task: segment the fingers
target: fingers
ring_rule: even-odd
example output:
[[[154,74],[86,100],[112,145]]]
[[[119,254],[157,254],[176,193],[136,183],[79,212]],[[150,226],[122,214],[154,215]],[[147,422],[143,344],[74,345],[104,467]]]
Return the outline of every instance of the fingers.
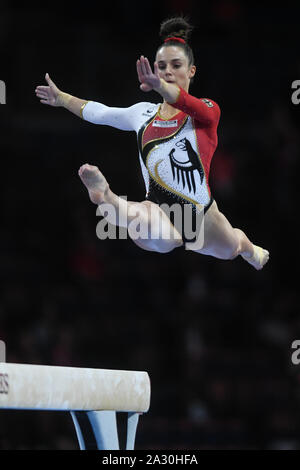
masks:
[[[51,79],[48,73],[46,73],[45,78],[46,82],[47,80],[48,85],[52,87],[56,87],[56,86],[52,80]]]
[[[144,58],[144,61],[146,72],[149,76],[150,75],[152,74],[152,70],[148,59],[146,58]]]
[[[147,74],[147,70],[145,62],[145,59],[142,55],[140,60],[141,62],[141,70],[143,75],[146,76]]]
[[[49,87],[47,86],[37,86],[36,89],[36,91],[43,92],[45,92],[49,90]]]
[[[52,81],[50,78],[48,73],[45,74],[45,79],[49,85],[50,85],[50,84]]]
[[[141,56],[139,60],[137,62],[137,70],[140,78],[141,75],[145,77],[151,75],[152,75],[152,70],[149,61],[146,57],[142,56]]]
[[[143,81],[143,77],[141,69],[141,65],[140,60],[137,60],[136,66],[137,68],[137,72],[140,83],[141,82]]]
[[[44,104],[55,106],[55,100],[59,91],[55,84],[54,83],[51,79],[48,73],[47,74],[46,72],[45,77],[46,82],[47,80],[48,86],[43,86],[41,85],[36,87],[35,91],[37,98],[39,98],[41,103]]]
[[[48,98],[49,94],[50,87],[42,86],[38,86],[35,90],[36,96],[37,98],[44,99],[44,100]]]
[[[137,71],[139,80],[141,84],[140,89],[145,92],[151,91],[157,79],[153,73],[149,61],[146,57],[142,56],[137,61],[136,66],[137,64]],[[157,69],[158,71],[158,66]]]
[[[40,98],[46,98],[48,97],[48,93],[47,90],[43,91],[43,90],[36,89],[35,92],[36,92],[36,96]]]
[[[158,63],[156,62],[154,62],[154,71],[155,75],[159,76],[159,72]]]
[[[39,98],[41,103],[44,104],[49,104],[49,97],[47,93],[45,92],[41,92],[36,90],[36,97]]]
[[[143,74],[146,75],[150,75],[152,74],[152,70],[148,59],[145,57],[143,56],[142,55],[140,59],[141,63],[141,69]]]

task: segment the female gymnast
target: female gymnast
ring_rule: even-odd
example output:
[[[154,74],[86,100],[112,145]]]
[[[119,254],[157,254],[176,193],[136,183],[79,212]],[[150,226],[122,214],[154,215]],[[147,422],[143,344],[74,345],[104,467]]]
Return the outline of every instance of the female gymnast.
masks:
[[[153,90],[162,97],[163,102],[159,104],[140,102],[128,108],[115,108],[96,102],[79,99],[58,89],[47,73],[45,78],[49,86],[37,86],[36,95],[43,104],[63,107],[85,120],[96,124],[109,125],[122,130],[137,132],[139,151],[139,158],[147,192],[145,200],[141,202],[126,201],[112,192],[104,176],[96,166],[85,164],[79,169],[79,176],[86,187],[91,201],[104,209],[109,203],[117,210],[117,218],[114,223],[128,228],[129,235],[138,246],[146,250],[165,253],[184,245],[198,253],[230,261],[240,255],[257,270],[262,269],[269,259],[269,252],[251,242],[242,230],[232,227],[228,220],[219,210],[216,202],[212,197],[208,182],[211,160],[217,145],[217,128],[220,116],[219,106],[212,100],[195,98],[188,93],[190,84],[196,72],[192,50],[188,43],[192,27],[185,18],[178,17],[166,20],[161,24],[160,33],[162,41],[157,50],[153,71],[147,57],[141,56],[136,65],[141,90],[145,92]],[[199,208],[204,209],[204,241],[200,249],[186,240],[184,233],[160,206],[164,203],[171,205],[175,203],[182,205],[189,204],[192,208],[193,219]],[[151,233],[151,238],[136,238],[136,230],[131,229],[131,223],[138,214],[140,221],[146,225]],[[109,215],[103,209],[102,214],[109,220]]]

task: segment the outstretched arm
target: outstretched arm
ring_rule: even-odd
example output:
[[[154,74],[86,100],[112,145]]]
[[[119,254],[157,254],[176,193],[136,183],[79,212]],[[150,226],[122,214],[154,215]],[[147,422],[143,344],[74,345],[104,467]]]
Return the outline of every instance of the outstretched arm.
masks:
[[[101,103],[87,100],[83,100],[61,91],[50,78],[48,74],[46,74],[45,78],[49,86],[38,86],[35,91],[42,104],[44,104],[56,107],[63,107],[78,116],[87,121],[95,124],[112,126],[121,130],[132,131],[136,129],[136,115],[141,112],[140,104],[136,104],[130,107],[126,108],[109,107]]]
[[[49,86],[37,86],[35,91],[38,98],[40,98],[40,103],[56,107],[63,107],[69,111],[82,118],[82,111],[83,107],[87,104],[88,100],[83,100],[61,91],[50,78],[48,73],[46,72],[45,79]]]

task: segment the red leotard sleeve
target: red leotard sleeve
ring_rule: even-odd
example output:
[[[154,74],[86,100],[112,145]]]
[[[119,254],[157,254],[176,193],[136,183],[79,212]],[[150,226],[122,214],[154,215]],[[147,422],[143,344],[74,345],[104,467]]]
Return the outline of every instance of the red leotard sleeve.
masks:
[[[180,91],[176,102],[171,104],[174,107],[182,111],[201,123],[204,127],[217,126],[220,118],[220,109],[217,103],[211,100],[203,98],[204,99],[199,99],[193,96],[186,92],[183,88],[179,87]]]

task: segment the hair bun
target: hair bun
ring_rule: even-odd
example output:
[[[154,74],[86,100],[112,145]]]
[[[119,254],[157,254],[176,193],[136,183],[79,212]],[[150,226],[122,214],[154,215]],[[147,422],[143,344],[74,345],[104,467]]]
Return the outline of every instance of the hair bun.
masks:
[[[181,38],[188,42],[190,36],[194,26],[191,26],[186,18],[182,17],[172,17],[162,22],[160,28],[160,36],[163,41],[169,37],[176,37]]]

